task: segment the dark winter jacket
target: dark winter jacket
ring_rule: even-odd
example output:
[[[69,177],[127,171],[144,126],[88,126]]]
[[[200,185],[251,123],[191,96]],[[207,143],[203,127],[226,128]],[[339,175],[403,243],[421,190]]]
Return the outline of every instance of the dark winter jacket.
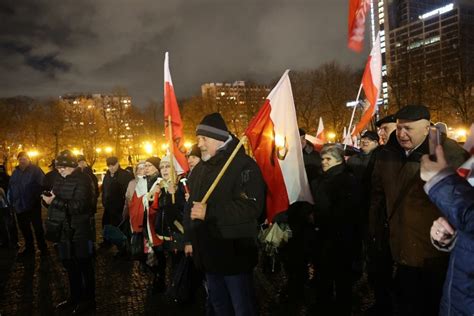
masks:
[[[264,192],[265,187],[261,173],[255,161],[245,154],[244,150],[240,149],[207,202],[205,221],[190,219],[190,213],[194,201],[200,202],[238,143],[238,139],[234,137],[208,161],[202,161],[194,168],[189,181],[190,197],[185,210],[185,232],[193,247],[193,257],[197,267],[209,273],[216,273],[229,275],[252,271],[257,262],[257,247],[256,243],[257,229],[257,220],[262,213],[265,199]]]
[[[133,175],[123,169],[119,167],[112,178],[111,173],[107,171],[103,181],[102,190],[102,203],[105,210],[111,214],[117,215],[121,218],[123,209],[125,202],[125,195],[129,182],[133,179]]]
[[[44,174],[42,170],[36,165],[31,164],[22,170],[18,167],[16,167],[10,180],[8,194],[10,203],[18,214],[27,211],[40,210],[41,206],[41,197]]]
[[[61,176],[57,169],[54,169],[50,171],[44,176],[43,185],[43,190],[47,191],[51,191],[53,188],[54,184],[58,178],[62,177]]]
[[[91,206],[91,211],[94,215],[95,214],[97,210],[97,201],[99,197],[100,193],[99,189],[98,180],[96,176],[93,172],[91,168],[88,166],[81,170],[85,174],[89,177],[91,184],[93,188],[93,192],[94,202]]]
[[[186,202],[184,194],[184,189],[179,182],[175,195],[175,204],[172,203],[172,195],[168,193],[165,188],[162,188],[159,198],[155,229],[156,233],[162,236],[172,237],[173,240],[169,242],[165,241],[165,249],[172,249],[183,250],[184,246],[184,238],[183,215]]]
[[[432,186],[429,190],[429,197],[434,204],[440,209],[443,214],[454,227],[457,233],[455,243],[450,258],[449,267],[444,285],[443,295],[440,307],[440,315],[474,315],[474,188],[470,186],[467,181],[455,174],[451,174]]]
[[[61,177],[57,179],[53,187],[55,197],[48,209],[48,217],[55,221],[62,221],[63,225],[60,241],[60,255],[62,259],[66,259],[72,256],[80,257],[84,257],[90,254],[89,248],[90,243],[93,239],[93,229],[90,218],[91,212],[91,205],[93,202],[93,196],[92,187],[89,177],[81,172],[77,168],[73,173],[65,178]],[[74,253],[64,253],[63,249],[73,249]],[[74,247],[70,248],[72,243]]]
[[[314,199],[314,215],[315,223],[319,226],[322,238],[337,239],[337,240],[350,242],[353,236],[354,227],[359,216],[359,192],[357,182],[355,176],[349,172],[346,165],[343,163],[333,167],[328,170],[320,177],[312,182],[311,186]]]
[[[321,157],[319,153],[314,148],[313,144],[308,141],[306,145],[303,149],[303,157],[305,169],[308,179],[308,183],[310,183],[315,179],[322,174],[321,161]]]
[[[424,267],[430,260],[441,261],[444,254],[438,251],[432,246],[429,234],[432,222],[442,215],[426,195],[423,189],[423,182],[420,177],[420,160],[422,155],[429,153],[428,138],[407,157],[404,150],[399,144],[396,138],[396,133],[392,133],[386,145],[378,154],[375,164],[372,181],[371,207],[369,212],[369,216],[376,213],[385,203],[389,220],[390,246],[394,261],[400,264],[415,267]],[[452,167],[457,167],[466,160],[467,154],[460,146],[450,139],[446,139],[442,145],[448,162]],[[369,218],[369,228],[371,236],[376,234],[375,218]],[[399,207],[394,210],[394,206],[398,196],[406,190],[400,200]]]

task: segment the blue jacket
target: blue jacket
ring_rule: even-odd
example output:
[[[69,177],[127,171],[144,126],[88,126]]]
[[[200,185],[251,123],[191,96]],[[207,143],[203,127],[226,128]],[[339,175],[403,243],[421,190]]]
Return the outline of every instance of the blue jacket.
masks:
[[[8,194],[9,201],[16,213],[21,213],[34,210],[41,208],[41,197],[44,174],[42,170],[36,165],[31,164],[23,170],[18,167],[16,167],[10,179]]]
[[[455,174],[451,174],[433,185],[429,191],[429,197],[433,201],[456,230],[457,234],[454,246],[450,258],[449,266],[445,281],[442,300],[440,306],[440,315],[474,315],[474,188],[470,186],[467,181]]]

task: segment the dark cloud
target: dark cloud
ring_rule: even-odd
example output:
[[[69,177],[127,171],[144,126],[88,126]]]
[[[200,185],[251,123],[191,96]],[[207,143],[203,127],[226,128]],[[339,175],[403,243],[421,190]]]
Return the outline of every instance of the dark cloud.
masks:
[[[76,91],[109,92],[116,86],[125,87],[138,104],[145,104],[148,99],[162,99],[164,52],[170,51],[170,65],[175,89],[179,97],[186,97],[198,92],[202,83],[223,81],[250,80],[266,83],[277,77],[287,68],[299,70],[317,67],[322,63],[333,60],[356,67],[362,67],[367,54],[356,55],[346,48],[347,1],[299,0],[175,0],[171,1],[157,0],[95,0],[70,1],[45,0],[15,1],[5,1],[0,7],[0,95],[57,95]]]

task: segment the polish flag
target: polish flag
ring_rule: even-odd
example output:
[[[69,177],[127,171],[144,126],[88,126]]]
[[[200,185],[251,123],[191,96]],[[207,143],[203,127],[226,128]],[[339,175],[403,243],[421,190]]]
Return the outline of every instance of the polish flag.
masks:
[[[457,169],[457,173],[462,177],[466,179],[471,185],[472,186],[474,186],[474,155],[464,163]]]
[[[250,123],[245,133],[248,138],[257,163],[261,170],[268,189],[266,203],[268,220],[272,222],[275,215],[288,209],[289,205],[297,201],[305,201],[313,203],[313,199],[310,190],[304,166],[302,150],[299,134],[291,85],[287,70],[270,93],[262,107]]]
[[[169,148],[169,149],[173,156],[175,170],[178,175],[184,174],[189,171],[189,168],[185,154],[186,150],[184,146],[183,130],[183,126],[177,101],[174,90],[169,67],[169,57],[166,51],[164,65],[164,109],[165,135]],[[171,117],[171,127],[169,123]]]
[[[348,47],[352,50],[360,53],[363,49],[364,34],[365,30],[365,25],[366,15],[370,5],[370,0],[350,0],[349,8],[348,25]]]
[[[356,135],[362,131],[367,125],[375,114],[379,93],[380,95],[382,76],[382,64],[380,42],[380,33],[378,33],[370,55],[368,59],[362,79],[362,84],[366,98],[369,102],[369,106],[365,111],[361,119],[352,133],[352,135]]]
[[[316,136],[317,141],[316,145],[317,145],[321,147],[326,143],[326,138],[324,132],[324,127],[322,117],[320,117],[317,131]]]

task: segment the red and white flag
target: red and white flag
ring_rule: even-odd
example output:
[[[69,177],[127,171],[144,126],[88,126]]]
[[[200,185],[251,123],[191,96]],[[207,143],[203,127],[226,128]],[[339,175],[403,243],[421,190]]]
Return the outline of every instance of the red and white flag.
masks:
[[[291,85],[287,70],[270,93],[262,107],[250,123],[245,133],[248,138],[256,160],[261,170],[268,189],[266,201],[268,221],[272,221],[275,215],[288,209],[289,205],[297,201],[305,201],[313,203],[308,181],[304,166],[302,150],[301,146]]]
[[[184,146],[183,129],[183,123],[181,119],[180,113],[170,73],[168,52],[166,51],[164,65],[164,110],[165,132],[165,136],[169,145],[169,149],[173,156],[175,170],[178,175],[183,174],[189,171],[189,168],[185,154],[186,150]],[[171,118],[171,126],[169,123]]]
[[[367,125],[375,114],[376,110],[378,97],[381,89],[382,73],[382,63],[380,41],[380,33],[378,33],[366,65],[362,79],[362,84],[366,98],[369,102],[369,106],[365,111],[351,135],[355,135],[361,132]]]
[[[319,119],[319,123],[318,128],[316,133],[316,137],[312,136],[313,135],[306,134],[305,138],[313,144],[315,150],[320,151],[325,143],[326,143],[326,138],[324,132],[324,127],[323,122],[321,116]]]
[[[471,185],[472,186],[474,186],[474,155],[473,155],[464,163],[457,169],[457,173],[462,177],[466,179]]]
[[[363,45],[365,29],[365,25],[366,15],[369,9],[370,4],[370,0],[350,0],[349,6],[348,25],[348,47],[354,51],[359,52],[363,51]]]

